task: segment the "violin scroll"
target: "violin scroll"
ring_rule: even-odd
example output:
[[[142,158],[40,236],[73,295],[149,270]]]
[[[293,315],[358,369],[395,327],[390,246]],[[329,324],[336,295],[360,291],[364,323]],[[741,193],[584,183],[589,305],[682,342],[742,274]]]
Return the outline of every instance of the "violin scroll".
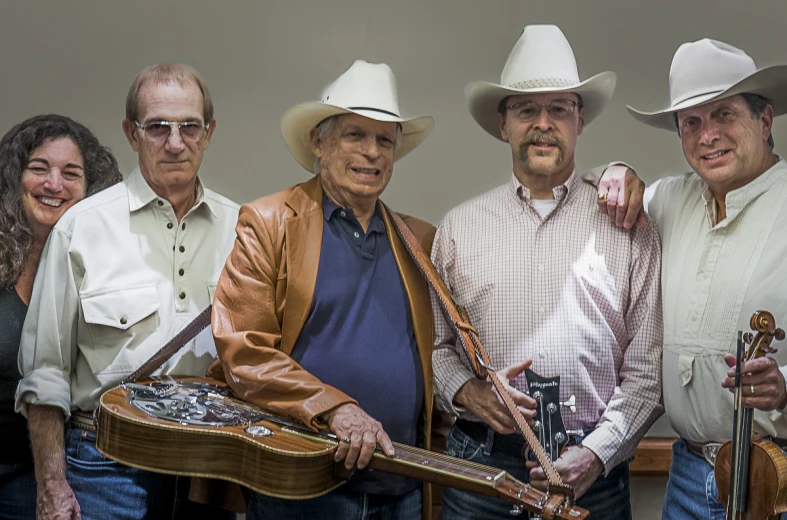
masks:
[[[767,311],[756,311],[750,319],[750,327],[758,333],[752,338],[751,334],[747,333],[744,338],[745,343],[750,345],[746,355],[746,360],[750,360],[777,351],[770,346],[774,339],[778,341],[784,340],[786,336],[784,330],[776,327],[776,323],[773,314]]]

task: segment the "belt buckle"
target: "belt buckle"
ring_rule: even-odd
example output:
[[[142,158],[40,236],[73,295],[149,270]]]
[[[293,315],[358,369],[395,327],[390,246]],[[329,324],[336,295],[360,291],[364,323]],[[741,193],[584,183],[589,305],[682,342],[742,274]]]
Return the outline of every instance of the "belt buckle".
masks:
[[[709,442],[702,446],[702,454],[705,459],[711,466],[715,467],[715,464],[718,452],[722,444],[714,442]]]

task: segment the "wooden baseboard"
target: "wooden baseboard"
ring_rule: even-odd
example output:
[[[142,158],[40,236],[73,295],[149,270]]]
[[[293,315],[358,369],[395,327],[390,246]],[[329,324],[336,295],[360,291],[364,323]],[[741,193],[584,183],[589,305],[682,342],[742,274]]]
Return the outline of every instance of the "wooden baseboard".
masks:
[[[630,465],[631,474],[635,476],[668,476],[671,462],[672,444],[678,439],[666,437],[645,437],[639,444],[635,451],[634,458]]]

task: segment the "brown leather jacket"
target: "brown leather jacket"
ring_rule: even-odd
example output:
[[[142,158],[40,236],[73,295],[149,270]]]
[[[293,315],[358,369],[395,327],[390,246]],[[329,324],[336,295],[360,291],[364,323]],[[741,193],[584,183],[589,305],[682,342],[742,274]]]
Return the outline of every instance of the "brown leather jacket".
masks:
[[[319,175],[311,180],[243,206],[240,211],[235,244],[219,280],[213,303],[212,326],[219,358],[209,370],[209,376],[227,382],[238,396],[245,400],[297,419],[312,428],[327,427],[319,416],[341,405],[356,401],[332,386],[325,384],[300,367],[290,356],[309,313],[316,282],[323,233],[322,188]],[[432,363],[433,327],[431,303],[427,284],[399,238],[388,216],[383,212],[387,234],[409,298],[416,341],[423,370],[424,396],[423,437],[426,449],[430,446],[433,405],[433,382]],[[430,252],[435,229],[431,224],[402,215],[426,251]],[[424,518],[428,518],[431,502],[429,487],[424,486]]]

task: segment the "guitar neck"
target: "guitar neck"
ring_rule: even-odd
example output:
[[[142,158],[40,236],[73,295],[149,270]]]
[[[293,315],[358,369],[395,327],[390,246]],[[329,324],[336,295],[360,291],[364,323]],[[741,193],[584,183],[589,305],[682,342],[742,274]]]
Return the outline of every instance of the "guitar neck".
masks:
[[[496,491],[501,483],[515,480],[506,472],[501,470],[403,444],[394,443],[395,457],[388,457],[378,450],[369,465],[373,469],[393,473],[443,485],[465,489],[490,495],[499,495]],[[519,484],[524,489],[525,485]]]
[[[392,458],[377,449],[368,467],[375,470],[408,477],[449,487],[453,487],[503,499],[511,503],[521,503],[538,504],[545,494],[515,479],[505,471],[434,452],[394,442],[395,454]],[[335,440],[327,437],[298,429],[283,428],[289,433],[321,441],[326,443],[337,444]],[[345,470],[343,465],[337,465],[337,476],[348,478],[350,473]]]

